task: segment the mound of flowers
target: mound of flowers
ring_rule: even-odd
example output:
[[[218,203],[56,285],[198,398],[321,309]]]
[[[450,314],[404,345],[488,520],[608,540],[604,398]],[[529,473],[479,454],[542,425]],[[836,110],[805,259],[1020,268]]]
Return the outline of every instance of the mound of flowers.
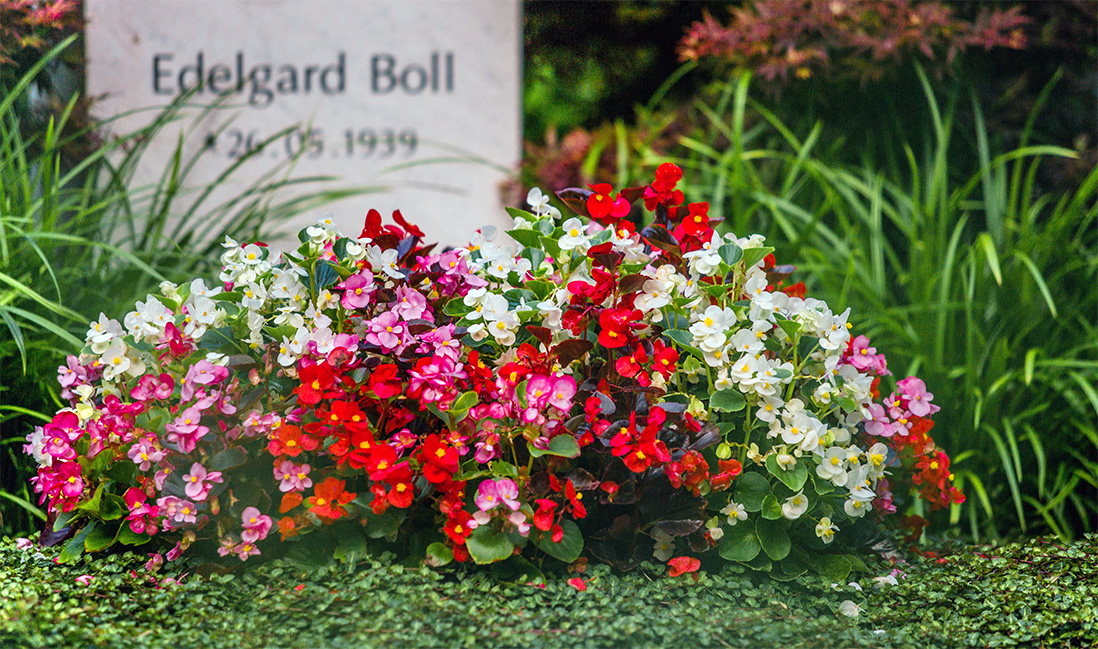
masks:
[[[329,221],[306,229],[295,253],[226,240],[218,280],[163,285],[120,322],[101,316],[89,329],[84,351],[60,369],[61,395],[70,405],[29,436],[26,450],[40,464],[34,487],[51,513],[42,544],[64,543],[62,559],[120,544],[167,550],[168,561],[185,552],[242,560],[281,549],[338,554],[387,549],[406,561],[540,564],[598,559],[625,569],[655,559],[687,572],[709,556],[791,576],[819,566],[850,570],[851,551],[878,538],[882,526],[921,497],[933,510],[964,499],[951,483],[949,460],[928,435],[937,406],[918,377],[891,382],[885,358],[824,302],[804,297],[804,284],[784,285],[792,269],[778,266],[761,236],[720,235],[705,203],[683,204],[680,169],[665,163],[649,186],[615,192],[606,184],[557,194],[577,215],[566,219],[537,188],[529,193],[530,211],[510,210],[515,226],[504,238],[482,230],[466,248],[438,252],[397,211],[388,225],[372,210],[359,237],[343,237]]]

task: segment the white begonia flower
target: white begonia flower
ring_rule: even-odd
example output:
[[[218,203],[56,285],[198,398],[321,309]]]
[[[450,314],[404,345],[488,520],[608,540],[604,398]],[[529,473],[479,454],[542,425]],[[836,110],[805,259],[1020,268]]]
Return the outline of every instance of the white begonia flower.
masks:
[[[881,589],[887,586],[893,586],[898,585],[898,581],[895,575],[891,574],[880,576],[873,578],[875,588]]]
[[[245,308],[253,310],[261,310],[265,305],[267,297],[267,292],[261,281],[257,282],[245,285],[241,290],[242,294],[241,303]]]
[[[473,309],[463,317],[468,320],[477,320],[481,318],[483,313],[485,301],[488,292],[487,288],[482,287],[471,289],[463,298],[463,304],[467,307]]]
[[[92,352],[102,355],[115,339],[120,339],[125,335],[121,325],[117,320],[111,319],[101,312],[97,321],[91,323],[88,331],[86,335],[86,342],[91,348]]]
[[[839,612],[844,615],[850,617],[857,617],[860,613],[862,609],[859,605],[850,600],[844,600],[839,606]]]
[[[201,297],[211,298],[223,292],[221,287],[207,287],[203,279],[199,278],[192,281],[189,285],[189,298],[194,299]]]
[[[569,251],[577,248],[581,252],[585,253],[589,247],[589,241],[586,235],[586,231],[587,227],[577,218],[571,218],[564,222],[563,227],[564,233],[557,242],[562,251]]]
[[[841,445],[849,442],[852,438],[852,431],[848,428],[844,426],[834,427],[829,429],[828,433],[831,437],[832,443]]]
[[[162,295],[165,299],[178,302],[182,299],[178,289],[178,285],[167,280],[160,282],[158,286]]]
[[[651,534],[654,540],[654,548],[653,553],[656,559],[662,562],[670,560],[674,553],[674,540],[672,536],[658,527],[652,527]]]
[[[828,544],[834,540],[834,536],[838,529],[828,517],[822,517],[815,528],[816,535],[826,544]]]
[[[662,320],[662,314],[658,311],[671,303],[670,286],[656,277],[645,281],[642,288],[642,292],[635,298],[634,307],[644,313],[655,311],[654,323]]]
[[[310,303],[305,311],[304,317],[311,323],[314,328],[325,328],[330,326],[333,320],[321,310],[317,308],[314,304]]]
[[[263,344],[262,328],[266,323],[265,318],[257,312],[249,310],[246,317],[248,322],[246,322],[249,332],[249,336],[243,341],[252,346],[258,346]]]
[[[720,525],[718,517],[711,517],[706,523],[706,527],[711,539],[714,541],[719,541],[723,538],[724,534],[723,528]]]
[[[750,386],[757,382],[756,376],[759,366],[759,360],[753,355],[743,355],[729,366],[730,378],[741,385]]]
[[[712,349],[714,350],[703,349],[703,357],[707,365],[711,367],[718,368],[725,366],[731,360],[731,356],[727,347]]]
[[[700,249],[683,254],[683,258],[688,261],[691,273],[699,277],[711,275],[718,269],[722,261],[719,252],[719,248],[723,243],[723,239],[714,231],[712,237],[709,242],[704,242]]]
[[[103,375],[106,380],[111,381],[124,374],[129,368],[130,364],[130,360],[127,354],[128,349],[125,343],[122,339],[116,339],[112,343],[101,355],[100,362],[103,368]]]
[[[490,323],[510,315],[510,306],[506,298],[501,295],[493,293],[486,293],[482,299],[483,307],[481,311],[481,315],[486,323]]]
[[[817,475],[822,479],[828,480],[837,486],[844,486],[847,478],[847,465],[846,452],[844,448],[837,446],[832,446],[825,451],[820,463],[816,468]]]
[[[714,381],[714,386],[717,391],[733,390],[737,389],[736,383],[729,378],[727,368],[722,367],[718,371],[717,377]]]
[[[756,412],[756,417],[761,421],[772,423],[776,421],[777,413],[784,403],[779,397],[773,396],[767,396],[760,399],[759,407]]]
[[[372,239],[348,240],[345,249],[345,254],[348,259],[356,262],[365,259],[367,254],[367,247]]]
[[[526,200],[532,211],[536,216],[541,217],[547,216],[551,218],[560,218],[561,214],[558,209],[550,205],[550,197],[544,194],[540,188],[534,187],[527,194]]]
[[[514,344],[516,340],[516,331],[520,323],[519,319],[512,313],[507,313],[485,325],[489,333],[492,335],[496,342],[503,346],[510,346]]]
[[[787,453],[779,453],[776,458],[776,460],[780,468],[787,471],[794,469],[797,463],[796,457],[794,455]]]
[[[797,493],[790,497],[781,506],[782,516],[790,520],[794,520],[798,518],[807,511],[809,502],[803,491]]]
[[[477,323],[468,327],[467,332],[470,337],[475,341],[479,342],[487,338],[488,334],[487,326],[483,323]]]
[[[763,338],[750,329],[745,328],[738,330],[731,336],[730,343],[738,353],[745,354],[758,355],[764,350],[765,346]]]
[[[341,297],[326,288],[319,291],[317,297],[316,308],[326,310],[336,308],[341,302]]]
[[[865,487],[864,484],[859,483],[850,490],[850,496],[844,503],[844,511],[852,518],[859,518],[872,509],[873,492]],[[848,485],[852,482],[848,480]]]
[[[727,517],[727,523],[732,527],[742,520],[747,520],[748,516],[743,505],[730,500],[727,506],[721,509],[719,512]]]
[[[367,259],[371,266],[372,270],[383,273],[389,277],[395,279],[402,279],[405,277],[398,267],[398,252],[394,249],[388,249],[383,251],[377,246],[369,246],[367,253]]]
[[[874,480],[878,479],[884,474],[886,466],[886,459],[888,455],[888,449],[886,445],[878,442],[869,448],[866,453],[866,464],[868,469],[869,477]]]
[[[305,322],[304,317],[294,304],[287,306],[279,307],[274,319],[274,324],[281,326],[289,326],[297,329],[303,327]]]

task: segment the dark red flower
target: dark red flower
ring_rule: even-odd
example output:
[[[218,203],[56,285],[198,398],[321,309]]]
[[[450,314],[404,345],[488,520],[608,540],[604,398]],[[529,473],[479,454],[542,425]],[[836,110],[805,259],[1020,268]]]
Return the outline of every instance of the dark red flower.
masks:
[[[370,375],[367,382],[367,389],[372,392],[380,399],[388,399],[399,395],[403,390],[403,384],[398,375],[398,369],[396,365],[390,364],[382,364],[373,370]]]

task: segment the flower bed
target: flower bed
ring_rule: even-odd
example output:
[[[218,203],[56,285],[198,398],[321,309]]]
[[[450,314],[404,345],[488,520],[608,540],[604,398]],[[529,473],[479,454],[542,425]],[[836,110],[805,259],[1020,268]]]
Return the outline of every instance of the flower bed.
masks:
[[[63,397],[71,405],[29,436],[28,450],[41,466],[34,482],[52,516],[43,544],[65,543],[62,559],[120,544],[132,546],[158,540],[170,561],[185,551],[247,559],[293,539],[310,547],[331,542],[340,555],[383,546],[412,561],[493,563],[505,560],[535,570],[531,562],[600,560],[627,569],[654,557],[680,572],[697,570],[700,558],[719,557],[787,577],[814,568],[843,576],[859,561],[849,552],[871,539],[916,494],[937,509],[963,498],[951,483],[948,458],[928,435],[937,406],[919,378],[904,378],[882,399],[890,375],[884,357],[824,303],[804,296],[804,284],[784,285],[793,269],[777,265],[761,236],[718,235],[705,203],[682,205],[678,169],[668,163],[650,186],[613,192],[607,184],[557,194],[578,216],[565,219],[538,189],[527,197],[532,211],[509,210],[516,222],[508,241],[482,230],[467,248],[438,253],[398,212],[389,226],[372,210],[358,238],[343,237],[328,221],[307,229],[293,254],[226,239],[220,283],[165,284],[119,323],[104,316],[91,326],[84,352],[59,371]]]

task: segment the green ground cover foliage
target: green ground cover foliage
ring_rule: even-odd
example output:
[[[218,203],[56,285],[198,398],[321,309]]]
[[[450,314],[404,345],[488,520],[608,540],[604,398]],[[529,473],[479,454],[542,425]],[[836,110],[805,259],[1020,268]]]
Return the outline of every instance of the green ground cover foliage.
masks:
[[[54,565],[51,551],[19,550],[12,539],[0,540],[0,646],[17,648],[102,646],[122,648],[257,647],[635,647],[660,646],[728,647],[1098,647],[1098,536],[1091,535],[1070,545],[1043,538],[997,548],[960,546],[938,558],[907,557],[899,566],[907,573],[898,585],[875,588],[872,576],[887,575],[892,567],[880,560],[860,577],[861,591],[814,577],[783,583],[748,572],[666,577],[666,568],[646,566],[629,574],[614,574],[605,566],[593,566],[582,576],[588,589],[580,593],[566,582],[571,575],[554,575],[542,589],[482,570],[440,570],[400,567],[382,556],[350,564],[311,568],[281,560],[206,579],[195,575],[193,566],[174,567],[158,576],[180,578],[181,584],[154,586],[142,566],[144,558],[132,554],[85,558],[69,565]],[[853,619],[838,612],[845,599],[862,607]],[[75,581],[81,574],[93,577],[86,587]]]

